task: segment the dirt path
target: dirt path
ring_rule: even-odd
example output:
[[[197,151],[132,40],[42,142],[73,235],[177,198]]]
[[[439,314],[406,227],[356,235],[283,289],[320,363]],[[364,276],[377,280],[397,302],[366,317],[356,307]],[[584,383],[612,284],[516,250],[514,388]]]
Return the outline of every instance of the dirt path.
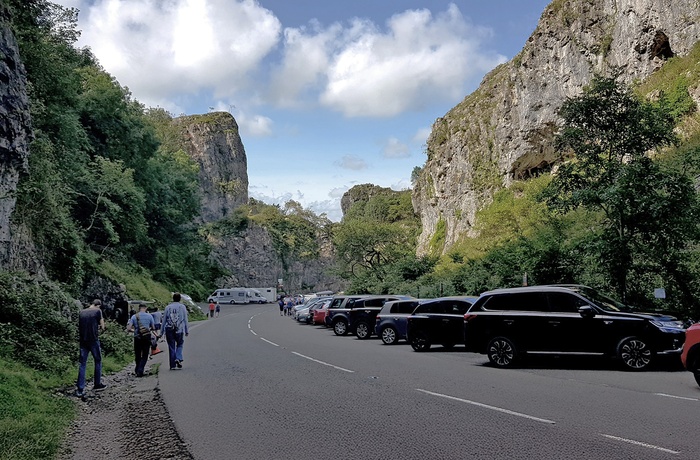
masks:
[[[193,459],[186,445],[180,437],[163,402],[158,385],[158,368],[161,355],[150,361],[150,374],[138,379],[133,373],[133,364],[120,372],[102,378],[109,388],[97,393],[90,391],[83,400],[70,396],[74,389],[66,390],[64,396],[75,398],[78,408],[78,416],[70,428],[66,439],[57,457],[58,460],[83,459],[87,460],[100,459]]]

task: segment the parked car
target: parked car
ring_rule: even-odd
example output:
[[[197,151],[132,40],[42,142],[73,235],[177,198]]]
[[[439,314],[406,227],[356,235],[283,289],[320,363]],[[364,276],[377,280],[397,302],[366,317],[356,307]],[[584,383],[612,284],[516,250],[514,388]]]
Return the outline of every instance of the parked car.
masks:
[[[378,314],[375,320],[375,334],[380,337],[383,343],[389,345],[397,343],[400,339],[406,339],[407,318],[410,316],[419,304],[419,300],[398,300],[386,302]]]
[[[357,300],[369,296],[365,295],[337,295],[333,297],[331,303],[328,307],[325,319],[325,324],[329,327],[333,327],[332,318],[337,312],[342,311],[350,306]]]
[[[685,368],[694,374],[695,379],[698,385],[700,385],[700,323],[696,323],[687,328],[685,335],[685,340],[681,356],[681,360]]]
[[[328,309],[332,299],[330,298],[325,300],[323,305],[316,309],[314,309],[313,315],[312,324],[316,325],[318,324],[323,325],[327,327],[325,320],[327,315]]]
[[[331,319],[331,324],[335,334],[341,336],[349,333],[354,334],[361,340],[368,339],[372,334],[374,330],[376,316],[387,301],[413,299],[409,296],[397,295],[377,295],[375,296],[367,296],[347,303],[344,307],[333,310],[333,315]]]
[[[313,310],[317,307],[323,305],[325,299],[319,298],[313,298],[303,304],[303,308],[298,309],[296,312],[296,320],[300,322],[311,323],[313,316]]]
[[[485,354],[495,366],[504,367],[513,366],[523,355],[536,353],[607,355],[617,357],[627,369],[636,370],[647,369],[656,354],[681,354],[685,331],[682,322],[671,316],[662,314],[638,312],[586,286],[574,285],[537,286],[496,290],[484,293],[464,316],[464,330],[465,344],[468,350]]]
[[[454,297],[444,297],[430,300],[420,303],[415,310],[407,319],[407,340],[415,351],[427,351],[433,343],[437,343],[448,349],[459,343],[464,343],[464,315],[478,297],[471,296],[456,296]]]

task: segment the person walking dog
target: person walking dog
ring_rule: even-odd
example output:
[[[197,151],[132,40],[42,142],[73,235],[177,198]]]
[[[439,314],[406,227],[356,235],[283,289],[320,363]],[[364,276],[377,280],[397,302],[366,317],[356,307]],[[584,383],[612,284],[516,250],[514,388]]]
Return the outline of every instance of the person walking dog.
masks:
[[[186,307],[181,302],[181,294],[177,292],[173,294],[173,302],[166,306],[163,316],[163,322],[161,328],[160,335],[165,335],[169,350],[169,360],[170,370],[173,370],[182,368],[184,339],[189,334],[188,325],[188,315]]]

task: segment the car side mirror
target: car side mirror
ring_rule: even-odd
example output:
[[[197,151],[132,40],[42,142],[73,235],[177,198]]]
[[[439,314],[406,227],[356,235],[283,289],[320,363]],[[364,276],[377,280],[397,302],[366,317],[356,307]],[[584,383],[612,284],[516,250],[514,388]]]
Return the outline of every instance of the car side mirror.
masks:
[[[579,307],[578,311],[580,315],[584,318],[591,318],[595,316],[595,310],[590,306],[585,305],[587,306],[583,306]]]

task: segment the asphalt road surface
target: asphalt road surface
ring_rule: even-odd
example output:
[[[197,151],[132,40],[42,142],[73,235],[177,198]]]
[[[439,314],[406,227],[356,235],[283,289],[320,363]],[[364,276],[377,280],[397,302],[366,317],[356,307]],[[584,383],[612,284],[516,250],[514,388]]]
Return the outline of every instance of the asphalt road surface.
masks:
[[[641,373],[623,371],[606,359],[539,359],[528,362],[527,367],[504,370],[491,367],[485,356],[465,352],[458,346],[449,352],[436,345],[427,353],[416,353],[405,342],[388,347],[375,337],[363,342],[352,336],[336,337],[330,329],[302,324],[280,315],[276,304],[223,306],[220,317],[193,324],[185,345],[183,369],[170,371],[164,366],[159,378],[162,395],[177,428],[196,459],[506,459],[700,459],[700,392],[691,375],[672,362]]]

